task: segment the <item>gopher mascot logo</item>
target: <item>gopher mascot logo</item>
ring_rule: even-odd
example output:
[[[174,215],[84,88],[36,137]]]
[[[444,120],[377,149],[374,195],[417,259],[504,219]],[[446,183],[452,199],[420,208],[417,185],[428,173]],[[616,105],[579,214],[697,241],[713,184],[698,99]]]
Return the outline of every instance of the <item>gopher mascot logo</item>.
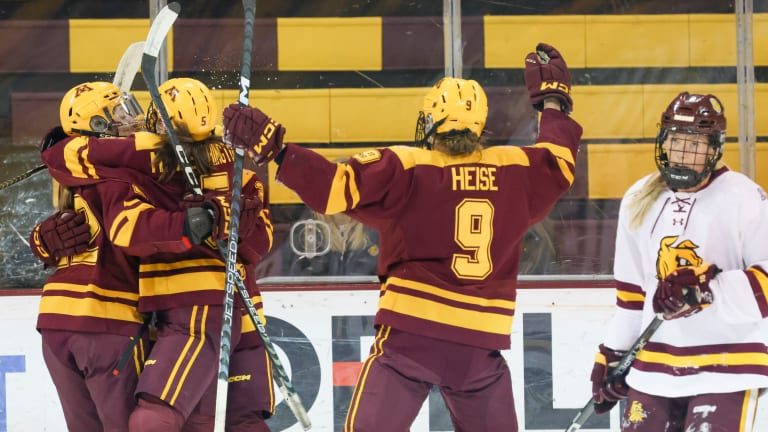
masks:
[[[679,268],[690,267],[698,267],[703,263],[703,259],[699,256],[695,250],[699,247],[690,240],[684,240],[675,246],[675,242],[678,240],[679,236],[669,236],[661,239],[660,244],[657,261],[657,275],[658,280],[664,280],[670,274]]]

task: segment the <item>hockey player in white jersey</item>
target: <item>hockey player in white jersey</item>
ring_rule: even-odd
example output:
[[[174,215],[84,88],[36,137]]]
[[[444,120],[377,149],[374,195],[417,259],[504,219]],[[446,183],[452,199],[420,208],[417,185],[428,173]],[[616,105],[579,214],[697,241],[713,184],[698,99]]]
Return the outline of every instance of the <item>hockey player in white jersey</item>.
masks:
[[[617,291],[616,312],[603,343],[599,347],[591,377],[596,413],[608,412],[620,399],[628,399],[621,421],[621,431],[648,432],[751,431],[757,404],[758,391],[768,386],[768,198],[762,188],[744,175],[730,170],[720,161],[725,141],[726,121],[723,107],[716,96],[683,93],[676,97],[662,114],[655,155],[658,172],[640,179],[624,194],[619,213],[614,270]],[[626,376],[615,380],[608,379],[622,354],[629,348],[657,313],[666,319],[639,354]]]

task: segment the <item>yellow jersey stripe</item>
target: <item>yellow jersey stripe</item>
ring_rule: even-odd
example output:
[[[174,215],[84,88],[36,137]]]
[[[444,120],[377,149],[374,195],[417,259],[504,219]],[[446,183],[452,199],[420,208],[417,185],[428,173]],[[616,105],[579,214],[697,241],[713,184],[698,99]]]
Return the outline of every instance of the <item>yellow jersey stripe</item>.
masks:
[[[39,309],[39,314],[54,314],[74,316],[91,317],[139,323],[143,323],[143,318],[134,306],[114,302],[106,301],[90,298],[76,298],[61,296],[46,295],[41,297]]]
[[[503,335],[509,335],[513,319],[513,315],[509,315],[487,312],[483,312],[446,305],[436,301],[425,299],[387,290],[379,301],[379,308],[388,310],[425,320],[481,332]]]
[[[648,363],[660,363],[672,368],[677,367],[683,368],[712,366],[715,365],[730,365],[734,366],[743,365],[759,365],[768,366],[768,354],[759,352],[745,353],[727,353],[705,354],[689,355],[689,356],[655,352],[642,351],[638,354],[637,359]]]
[[[428,284],[404,279],[397,277],[389,277],[383,288],[385,290],[390,285],[396,285],[454,301],[466,303],[483,307],[491,307],[502,308],[511,310],[515,310],[515,301],[503,299],[487,299],[469,295],[462,294],[447,290]]]

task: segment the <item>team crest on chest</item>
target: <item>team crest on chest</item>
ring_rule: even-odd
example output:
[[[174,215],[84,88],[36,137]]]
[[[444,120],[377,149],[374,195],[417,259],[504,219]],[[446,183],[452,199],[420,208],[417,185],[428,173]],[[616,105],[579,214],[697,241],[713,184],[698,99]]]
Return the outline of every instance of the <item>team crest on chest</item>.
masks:
[[[690,240],[683,240],[676,244],[680,236],[668,236],[661,239],[657,259],[657,276],[658,280],[663,280],[670,274],[679,268],[688,267],[696,267],[702,264],[703,260],[696,251],[699,246]]]

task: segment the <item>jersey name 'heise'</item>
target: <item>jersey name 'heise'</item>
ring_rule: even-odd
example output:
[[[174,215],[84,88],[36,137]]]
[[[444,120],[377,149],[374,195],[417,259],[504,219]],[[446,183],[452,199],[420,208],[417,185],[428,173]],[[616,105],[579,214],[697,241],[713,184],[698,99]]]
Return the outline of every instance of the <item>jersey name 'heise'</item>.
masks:
[[[472,190],[495,191],[499,190],[496,184],[496,167],[459,166],[451,168],[452,176],[452,190]]]

